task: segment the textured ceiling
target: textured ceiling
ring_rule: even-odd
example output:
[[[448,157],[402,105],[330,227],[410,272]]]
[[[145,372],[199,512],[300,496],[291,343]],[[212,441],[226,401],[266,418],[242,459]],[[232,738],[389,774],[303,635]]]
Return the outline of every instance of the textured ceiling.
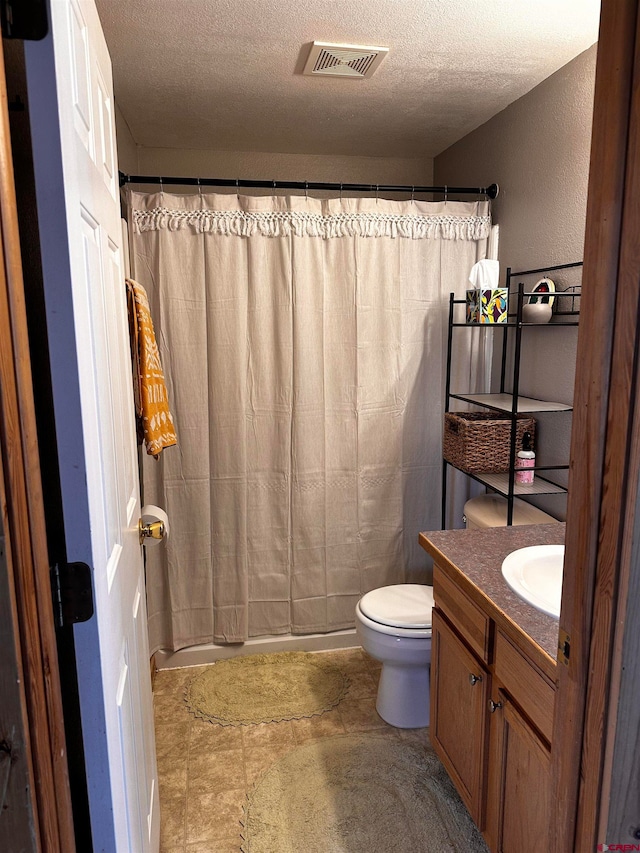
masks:
[[[599,0],[294,0],[96,0],[113,62],[116,99],[137,143],[143,146],[296,153],[400,157],[433,157],[538,84],[597,40]],[[389,54],[371,80],[313,78],[301,74],[312,40],[391,47]]]

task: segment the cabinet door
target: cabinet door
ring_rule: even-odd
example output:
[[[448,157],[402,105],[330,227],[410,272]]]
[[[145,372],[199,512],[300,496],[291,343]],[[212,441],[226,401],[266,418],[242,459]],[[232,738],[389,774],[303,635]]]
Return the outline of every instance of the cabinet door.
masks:
[[[544,740],[519,712],[503,691],[494,688],[492,699],[496,706],[491,719],[486,839],[491,849],[499,853],[537,853],[548,848],[550,809],[550,752]]]
[[[433,618],[431,680],[431,739],[435,750],[455,784],[474,821],[482,830],[483,816],[483,789],[486,742],[486,724],[489,689],[489,674],[459,638],[438,611],[434,609]]]

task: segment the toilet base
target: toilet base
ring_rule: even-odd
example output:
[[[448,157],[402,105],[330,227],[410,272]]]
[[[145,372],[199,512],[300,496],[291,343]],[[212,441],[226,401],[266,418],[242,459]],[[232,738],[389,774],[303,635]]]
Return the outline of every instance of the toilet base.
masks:
[[[405,666],[393,663],[384,663],[379,681],[376,705],[377,712],[388,724],[400,728],[421,728],[429,725],[430,717],[430,666]]]

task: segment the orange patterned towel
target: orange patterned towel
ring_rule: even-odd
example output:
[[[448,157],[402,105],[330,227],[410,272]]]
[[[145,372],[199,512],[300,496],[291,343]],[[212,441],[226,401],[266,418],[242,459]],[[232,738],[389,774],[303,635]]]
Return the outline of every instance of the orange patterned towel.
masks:
[[[134,395],[139,443],[146,443],[147,453],[157,458],[163,449],[177,444],[177,438],[173,421],[169,408],[167,392],[146,292],[142,285],[131,279],[126,279],[133,372]]]

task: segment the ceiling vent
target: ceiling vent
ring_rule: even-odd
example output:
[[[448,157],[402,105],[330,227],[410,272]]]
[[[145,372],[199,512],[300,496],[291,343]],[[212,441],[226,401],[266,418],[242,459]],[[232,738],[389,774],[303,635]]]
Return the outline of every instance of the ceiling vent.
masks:
[[[370,78],[374,73],[389,51],[388,47],[378,47],[351,45],[343,45],[314,41],[304,69],[303,74],[317,76],[346,77],[359,79]]]

